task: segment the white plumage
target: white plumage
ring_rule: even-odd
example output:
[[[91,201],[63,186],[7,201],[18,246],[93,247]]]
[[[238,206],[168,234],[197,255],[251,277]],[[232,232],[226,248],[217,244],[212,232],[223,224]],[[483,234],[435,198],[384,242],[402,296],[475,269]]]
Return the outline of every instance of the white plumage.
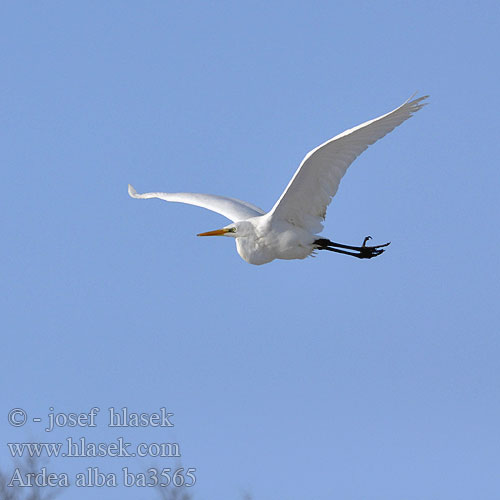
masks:
[[[371,258],[383,252],[382,245],[367,248],[366,241],[359,247],[338,244],[317,235],[322,229],[327,208],[338,188],[340,181],[351,164],[367,147],[383,137],[425,105],[422,101],[429,96],[407,101],[393,111],[341,133],[312,150],[305,157],[277,202],[268,213],[250,203],[229,197],[194,193],[169,193],[155,192],[140,194],[129,184],[129,193],[131,197],[143,199],[158,198],[167,201],[196,205],[221,214],[234,222],[219,230],[199,234],[199,236],[230,236],[235,238],[238,252],[243,259],[252,264],[263,264],[276,259],[303,259],[318,249],[323,249],[355,256],[361,258]]]

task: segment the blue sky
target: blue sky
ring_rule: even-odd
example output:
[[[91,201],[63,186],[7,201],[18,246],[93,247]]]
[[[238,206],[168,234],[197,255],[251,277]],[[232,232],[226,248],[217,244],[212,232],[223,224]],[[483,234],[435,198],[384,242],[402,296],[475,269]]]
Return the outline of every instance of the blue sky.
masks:
[[[1,466],[12,467],[5,442],[56,441],[84,436],[90,441],[111,442],[121,435],[132,442],[179,442],[184,466],[198,469],[194,498],[226,500],[250,493],[255,500],[496,499],[500,490],[499,297],[499,141],[498,2],[251,2],[4,2],[0,5],[2,218],[2,423]],[[395,108],[416,91],[431,95],[429,106],[363,154],[348,171],[330,208],[323,234],[339,242],[360,243],[365,235],[393,243],[385,255],[367,262],[325,252],[305,261],[279,262],[257,267],[240,260],[230,239],[196,238],[196,233],[226,225],[224,217],[194,207],[128,198],[129,181],[140,191],[194,191],[234,196],[270,209],[307,151],[340,132]],[[40,423],[14,429],[5,419],[10,408],[23,407],[30,417],[46,417],[51,406],[58,412],[83,413],[100,406],[102,419],[96,429],[60,429],[47,434]],[[177,466],[174,459],[67,458],[49,461],[50,469],[72,475],[90,466],[108,472]],[[174,413],[175,428],[109,429],[104,415],[111,406],[137,412],[157,412],[162,406]],[[73,488],[61,498],[148,499],[157,495],[152,489]]]

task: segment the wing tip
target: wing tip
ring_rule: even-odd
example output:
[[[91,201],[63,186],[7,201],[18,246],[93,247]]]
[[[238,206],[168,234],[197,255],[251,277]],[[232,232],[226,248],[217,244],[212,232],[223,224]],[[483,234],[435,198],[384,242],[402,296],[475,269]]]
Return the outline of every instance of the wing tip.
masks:
[[[137,198],[139,197],[136,190],[135,189],[131,184],[128,184],[128,192],[129,196],[133,198]]]
[[[414,99],[418,92],[416,92],[406,101],[405,105],[408,105],[410,108],[410,112],[413,113],[419,110],[428,104],[428,102],[422,102],[425,100],[429,98],[431,96],[427,95],[422,96]]]

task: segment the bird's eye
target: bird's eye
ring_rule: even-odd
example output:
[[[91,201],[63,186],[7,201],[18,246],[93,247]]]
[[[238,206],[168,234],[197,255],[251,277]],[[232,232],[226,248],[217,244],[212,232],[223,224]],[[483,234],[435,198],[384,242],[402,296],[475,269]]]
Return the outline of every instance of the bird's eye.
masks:
[[[230,229],[230,232],[235,233],[237,229],[235,228],[237,227],[234,227]]]

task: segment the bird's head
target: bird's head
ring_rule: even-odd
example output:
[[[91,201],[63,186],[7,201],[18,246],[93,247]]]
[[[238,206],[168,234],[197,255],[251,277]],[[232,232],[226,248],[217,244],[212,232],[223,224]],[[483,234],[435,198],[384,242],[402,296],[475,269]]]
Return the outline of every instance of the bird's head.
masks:
[[[227,236],[237,238],[247,236],[254,232],[253,226],[250,222],[246,221],[241,221],[239,222],[235,222],[221,229],[206,232],[198,234],[197,236]]]

